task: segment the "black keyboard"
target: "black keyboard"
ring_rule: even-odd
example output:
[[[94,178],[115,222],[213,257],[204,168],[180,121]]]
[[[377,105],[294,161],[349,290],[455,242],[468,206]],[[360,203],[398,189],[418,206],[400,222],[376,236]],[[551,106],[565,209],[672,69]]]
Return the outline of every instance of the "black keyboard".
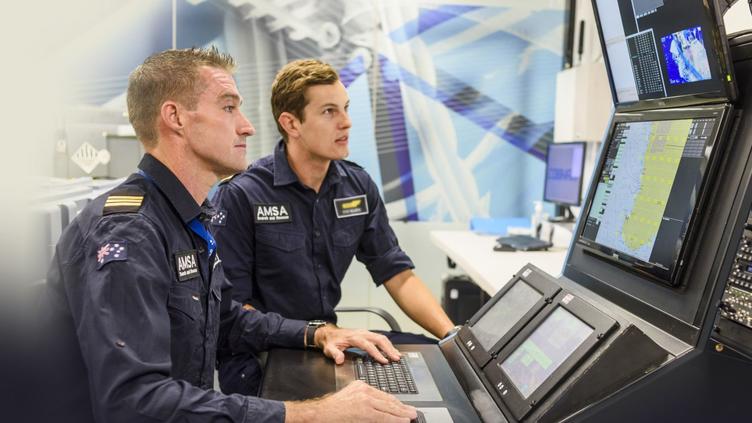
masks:
[[[370,357],[357,357],[354,362],[357,378],[367,383],[373,387],[392,394],[417,394],[418,392],[413,377],[407,364],[403,358],[399,361],[386,364],[382,364],[375,361]]]
[[[498,251],[505,251],[503,247],[511,248],[515,250],[528,251],[534,251],[547,249],[554,245],[550,242],[546,241],[527,235],[513,235],[496,238],[496,241],[499,248],[493,248]]]

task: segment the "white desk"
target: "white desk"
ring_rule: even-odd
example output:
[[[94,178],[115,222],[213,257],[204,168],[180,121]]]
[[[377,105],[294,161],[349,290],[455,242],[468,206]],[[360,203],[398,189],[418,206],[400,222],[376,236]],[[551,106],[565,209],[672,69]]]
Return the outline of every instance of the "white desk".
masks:
[[[553,276],[560,276],[566,257],[567,247],[554,247],[546,251],[525,252],[521,251],[507,252],[498,252],[493,250],[497,236],[485,235],[479,235],[467,230],[459,231],[442,231],[430,231],[430,237],[433,243],[468,274],[480,287],[490,295],[494,295],[499,289],[503,287],[513,274],[527,264],[531,263]]]

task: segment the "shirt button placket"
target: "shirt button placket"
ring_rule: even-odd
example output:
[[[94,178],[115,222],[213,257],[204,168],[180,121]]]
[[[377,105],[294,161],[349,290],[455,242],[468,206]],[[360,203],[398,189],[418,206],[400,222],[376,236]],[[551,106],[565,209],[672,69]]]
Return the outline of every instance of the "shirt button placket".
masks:
[[[324,303],[325,302],[324,289],[321,281],[327,279],[320,276],[319,272],[321,271],[322,267],[323,254],[321,254],[324,249],[322,245],[320,226],[318,222],[321,215],[319,208],[320,202],[318,194],[314,200],[312,216],[313,230],[312,234],[313,236],[312,242],[313,252],[313,265],[317,280],[319,285],[320,301],[319,300],[322,312],[325,308]]]

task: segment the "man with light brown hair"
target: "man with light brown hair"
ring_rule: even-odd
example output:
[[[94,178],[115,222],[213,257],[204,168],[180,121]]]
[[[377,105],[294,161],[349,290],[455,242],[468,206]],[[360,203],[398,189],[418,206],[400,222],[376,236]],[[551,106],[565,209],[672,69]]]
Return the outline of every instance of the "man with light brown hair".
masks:
[[[332,326],[311,328],[305,321],[286,319],[277,314],[246,310],[233,301],[208,221],[215,211],[205,199],[211,186],[222,177],[244,169],[246,140],[256,130],[239,109],[242,100],[232,76],[233,58],[212,49],[168,50],[151,56],[130,75],[128,93],[129,117],[147,152],[134,175],[87,206],[61,236],[45,290],[42,309],[50,325],[49,336],[50,369],[47,388],[55,399],[49,402],[51,418],[80,422],[259,421],[317,422],[382,421],[406,422],[416,417],[415,409],[358,381],[331,396],[304,402],[280,402],[212,391],[217,348],[246,352],[275,347],[317,347],[339,364],[344,360],[343,350],[351,345],[366,350],[378,360],[398,359],[399,354],[383,336],[366,331],[342,329]]]
[[[340,285],[353,257],[364,263],[376,285],[384,285],[389,294],[409,317],[437,338],[444,337],[455,327],[426,286],[413,271],[414,264],[401,248],[389,224],[385,207],[376,185],[363,167],[343,159],[349,154],[349,134],[352,123],[349,116],[349,96],[336,71],[329,65],[317,60],[298,60],[288,64],[279,71],[272,85],[271,108],[283,140],[278,143],[273,154],[257,161],[244,172],[221,184],[215,199],[222,217],[214,221],[228,279],[233,283],[235,300],[259,310],[278,313],[286,317],[336,324],[337,318],[334,310],[341,297]],[[254,393],[261,370],[249,354],[231,357],[221,356],[219,369],[220,385],[224,392]],[[436,343],[421,335],[390,332],[386,334],[396,344]]]

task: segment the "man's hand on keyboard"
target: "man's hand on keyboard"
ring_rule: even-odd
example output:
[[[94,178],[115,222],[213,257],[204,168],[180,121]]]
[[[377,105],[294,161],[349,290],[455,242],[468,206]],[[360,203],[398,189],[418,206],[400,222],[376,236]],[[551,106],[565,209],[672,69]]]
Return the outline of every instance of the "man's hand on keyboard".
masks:
[[[399,352],[392,344],[386,336],[365,330],[356,330],[339,328],[332,324],[328,324],[316,330],[314,337],[314,342],[323,352],[328,357],[332,358],[336,364],[342,364],[344,361],[344,350],[351,347],[356,347],[365,351],[377,361],[386,364],[389,360],[398,361],[401,356]]]
[[[320,399],[301,402],[286,402],[286,422],[292,423],[297,422],[397,422],[407,423],[417,418],[417,412],[414,407],[403,404],[391,395],[371,387],[360,381],[354,381],[340,391]]]

